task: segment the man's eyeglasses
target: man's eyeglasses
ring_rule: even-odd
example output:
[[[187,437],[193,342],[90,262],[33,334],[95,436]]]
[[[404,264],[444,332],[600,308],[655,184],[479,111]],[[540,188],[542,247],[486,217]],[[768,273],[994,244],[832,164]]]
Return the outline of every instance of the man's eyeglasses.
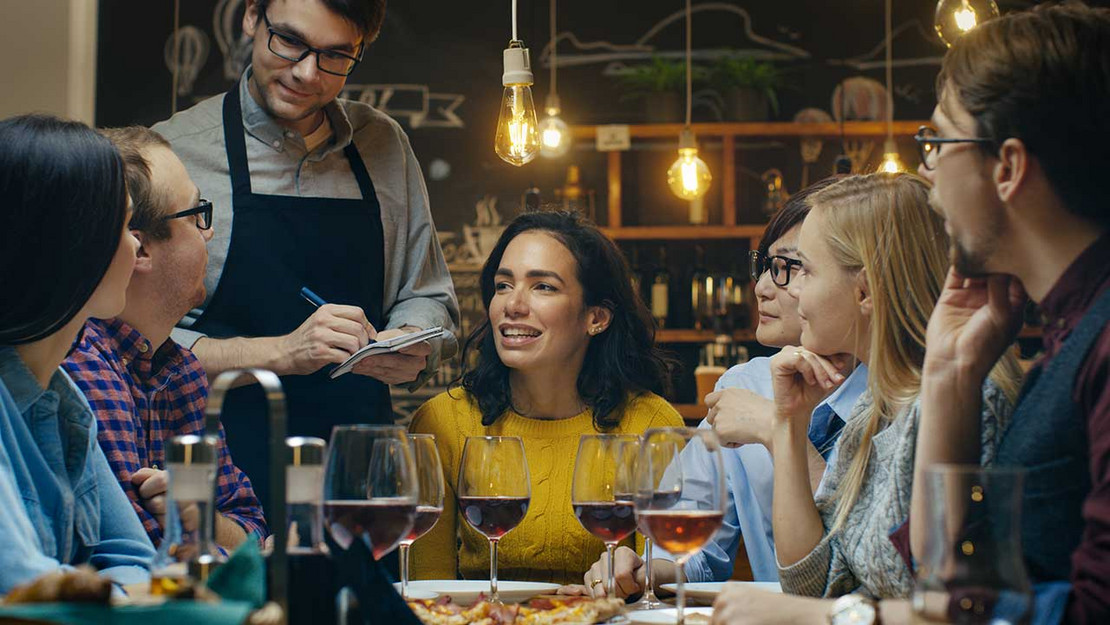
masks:
[[[801,261],[783,256],[775,255],[767,256],[760,252],[754,250],[749,252],[750,266],[750,274],[753,281],[758,281],[765,272],[769,271],[773,283],[780,287],[786,287],[789,283],[791,275],[795,268],[799,268],[804,265]]]
[[[212,223],[213,207],[210,201],[201,199],[198,206],[166,216],[162,220],[169,220],[191,216],[196,216],[196,224],[199,229],[204,230],[211,229]]]
[[[971,143],[985,145],[991,145],[993,141],[981,138],[938,138],[934,129],[927,126],[921,126],[914,137],[919,148],[920,158],[926,170],[934,170],[943,144]]]
[[[316,63],[319,70],[326,73],[338,76],[348,76],[361,60],[365,44],[360,44],[357,54],[353,56],[338,51],[315,48],[295,36],[275,30],[272,26],[267,16],[263,12],[262,17],[269,33],[268,47],[271,52],[282,59],[296,63],[302,61],[310,54],[316,53]]]

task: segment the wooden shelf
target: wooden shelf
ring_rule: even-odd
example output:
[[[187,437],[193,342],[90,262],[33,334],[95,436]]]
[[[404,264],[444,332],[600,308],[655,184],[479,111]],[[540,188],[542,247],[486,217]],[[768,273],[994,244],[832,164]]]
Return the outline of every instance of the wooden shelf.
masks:
[[[765,225],[737,225],[733,226],[711,225],[679,225],[677,226],[628,226],[616,228],[602,228],[603,232],[613,240],[666,240],[749,239],[762,237]]]
[[[840,137],[843,125],[834,122],[806,124],[791,122],[755,122],[751,123],[696,123],[691,126],[697,136],[746,137],[815,137],[819,138]],[[628,124],[631,138],[677,138],[686,125],[677,123],[673,124]],[[864,121],[860,122],[844,122],[843,135],[853,137],[885,137],[887,132],[886,123],[881,121]],[[893,125],[893,134],[897,136],[913,136],[920,127],[929,123],[924,121],[896,121]],[[571,127],[573,138],[593,140],[596,136],[597,125],[580,125]]]
[[[1026,325],[1019,331],[1019,338],[1041,338],[1043,335],[1043,328],[1040,326],[1030,326]]]
[[[655,339],[657,343],[711,343],[715,341],[718,334],[711,330],[681,329],[661,329],[656,331]],[[746,329],[733,332],[732,337],[733,342],[750,342],[755,340],[754,330]]]

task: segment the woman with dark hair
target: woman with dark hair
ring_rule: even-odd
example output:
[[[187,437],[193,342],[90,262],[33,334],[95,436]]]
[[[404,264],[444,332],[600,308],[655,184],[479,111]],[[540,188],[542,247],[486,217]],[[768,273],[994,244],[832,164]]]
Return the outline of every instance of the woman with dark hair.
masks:
[[[113,317],[122,310],[138,244],[127,228],[129,209],[122,161],[108,140],[83,124],[33,114],[0,121],[0,268],[0,400],[0,563],[0,593],[64,565],[90,563],[119,584],[145,581],[154,550],[96,441],[96,420],[82,394],[59,367],[88,317]]]
[[[773,464],[767,448],[761,444],[770,437],[773,391],[771,387],[770,358],[759,357],[730,368],[719,380],[714,391],[705,398],[709,414],[699,427],[714,428],[725,445],[734,448],[723,455],[729,488],[724,524],[702,551],[689,559],[684,568],[686,579],[695,582],[722,581],[730,579],[741,537],[755,581],[772,582],[778,579],[772,524]],[[757,249],[749,254],[759,312],[756,339],[763,345],[777,348],[800,341],[801,329],[797,299],[788,288],[798,265],[797,236],[809,211],[807,200],[812,194],[835,183],[840,178],[830,177],[796,193],[772,218]],[[814,411],[814,426],[810,432],[814,479],[819,479],[827,456],[853,404],[865,388],[866,368],[862,368]],[[641,592],[646,574],[641,557],[627,549],[616,553],[615,570],[621,595]],[[676,573],[672,557],[658,548],[652,556],[656,584],[673,583]],[[585,582],[597,594],[605,594],[592,580],[605,578],[605,559],[601,559],[585,574]],[[705,459],[691,452],[683,459],[691,471],[709,471]]]
[[[594,226],[567,212],[523,214],[508,225],[483,268],[480,285],[488,318],[468,337],[462,361],[469,364],[461,378],[461,387],[435,397],[419,409],[413,419],[411,431],[435,434],[449,490],[442,517],[434,529],[413,546],[413,578],[481,578],[488,573],[488,541],[463,522],[456,509],[453,491],[465,437],[485,435],[519,436],[523,439],[532,482],[531,503],[525,520],[500,541],[499,566],[505,578],[566,583],[577,579],[604,549],[602,542],[585,531],[575,519],[570,502],[571,481],[580,435],[598,433],[641,434],[650,427],[682,426],[680,415],[660,396],[669,388],[669,364],[654,345],[654,333],[649,314],[631,287],[630,271],[619,249]]]

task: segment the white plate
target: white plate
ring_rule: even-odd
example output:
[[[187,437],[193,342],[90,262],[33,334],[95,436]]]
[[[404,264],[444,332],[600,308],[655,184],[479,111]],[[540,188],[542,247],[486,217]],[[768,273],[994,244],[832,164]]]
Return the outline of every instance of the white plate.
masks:
[[[770,592],[781,593],[781,585],[777,582],[696,582],[684,584],[685,593],[687,597],[695,600],[708,603],[712,602],[726,583],[735,583]],[[673,593],[676,589],[674,584],[662,584],[661,587]]]
[[[441,596],[448,595],[459,605],[470,605],[478,601],[480,594],[488,595],[490,588],[489,580],[417,580],[409,582],[410,594],[415,591],[424,591],[436,593]],[[540,594],[554,593],[561,585],[550,583],[507,581],[498,580],[498,589],[501,600],[507,603],[517,603],[526,601]]]
[[[439,594],[430,590],[413,588],[411,581],[409,586],[407,600],[424,600],[437,599]],[[400,582],[393,583],[393,585],[398,594],[401,594],[402,586]]]
[[[677,620],[676,608],[667,608],[663,609],[638,611],[631,611],[627,613],[627,616],[633,624],[675,624]],[[687,618],[694,614],[700,614],[707,617],[711,615],[713,610],[709,607],[689,607],[684,610],[684,617]]]

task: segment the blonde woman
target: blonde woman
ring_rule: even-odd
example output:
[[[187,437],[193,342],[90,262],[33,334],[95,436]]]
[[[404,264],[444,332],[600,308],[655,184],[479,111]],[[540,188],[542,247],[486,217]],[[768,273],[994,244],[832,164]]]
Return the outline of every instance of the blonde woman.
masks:
[[[775,405],[772,445],[775,472],[773,522],[781,585],[789,593],[822,598],[860,592],[862,599],[908,597],[914,577],[888,535],[909,517],[920,386],[927,322],[941,290],[948,267],[948,241],[941,218],[929,208],[927,183],[909,174],[874,174],[847,178],[810,198],[811,212],[803,224],[798,247],[803,267],[795,280],[802,323],[801,347],[786,347],[771,360]],[[868,365],[868,388],[849,418],[816,498],[811,489],[807,468],[807,424],[814,405],[840,383],[853,358]],[[1020,373],[1012,356],[1002,362],[984,386],[980,428],[984,464],[990,462],[1012,411]],[[830,614],[832,602],[770,597],[734,590],[718,597],[720,623],[740,608],[753,617],[765,609],[767,617],[806,619]]]

